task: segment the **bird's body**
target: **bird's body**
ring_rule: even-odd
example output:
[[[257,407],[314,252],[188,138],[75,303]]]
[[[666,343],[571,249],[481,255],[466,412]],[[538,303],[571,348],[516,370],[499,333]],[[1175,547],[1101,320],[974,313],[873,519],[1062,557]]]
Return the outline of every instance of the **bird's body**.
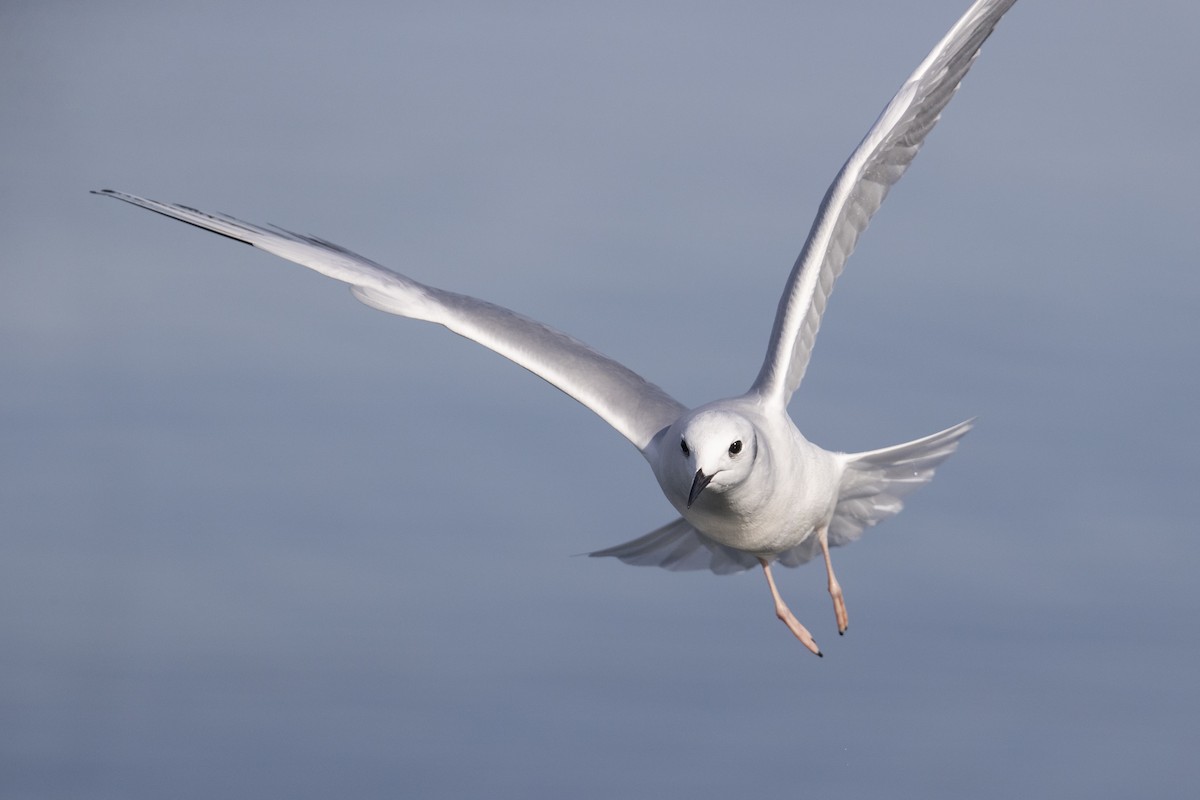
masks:
[[[695,529],[720,545],[771,559],[802,544],[830,519],[836,504],[842,467],[837,456],[807,441],[787,414],[773,413],[750,397],[740,397],[707,404],[684,416],[663,436],[662,452],[652,453],[651,462],[657,479],[668,500]],[[697,469],[714,477],[688,507],[688,500]],[[691,458],[683,458],[678,442],[690,442]],[[730,456],[727,448],[734,442],[743,442],[739,453]]]
[[[756,381],[745,394],[690,409],[630,370],[564,334],[496,305],[428,286],[323,240],[108,190],[100,192],[273,253],[348,284],[359,301],[385,312],[441,324],[529,369],[594,411],[640,450],[679,518],[633,541],[591,554],[670,569],[707,569],[720,574],[761,566],[769,583],[778,616],[810,650],[821,654],[812,638],[781,601],[770,565],[795,566],[823,554],[840,633],[846,630],[847,618],[841,590],[829,559],[829,548],[857,539],[866,528],[901,510],[901,497],[930,480],[937,465],[951,454],[972,424],[970,420],[918,440],[869,452],[848,454],[828,451],[806,440],[787,414],[787,404],[803,378],[826,302],[849,254],[888,190],[905,171],[997,22],[1016,0],[977,0],[903,85],[838,174],[829,189],[780,300],[766,356]]]

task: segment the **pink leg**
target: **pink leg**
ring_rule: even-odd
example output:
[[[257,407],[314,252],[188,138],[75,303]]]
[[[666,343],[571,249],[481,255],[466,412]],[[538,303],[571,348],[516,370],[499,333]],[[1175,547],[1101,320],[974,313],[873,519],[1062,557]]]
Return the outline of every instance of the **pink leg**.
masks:
[[[809,632],[796,618],[784,602],[778,591],[768,563],[765,559],[760,558],[759,560],[767,580],[775,605],[776,615],[789,629],[796,637],[803,644],[812,652],[818,656],[824,656]]]
[[[828,528],[822,528],[818,533],[827,571],[829,592],[833,600],[839,635],[844,634],[848,627],[848,616],[844,602],[842,590],[837,580],[832,567],[827,540]]]

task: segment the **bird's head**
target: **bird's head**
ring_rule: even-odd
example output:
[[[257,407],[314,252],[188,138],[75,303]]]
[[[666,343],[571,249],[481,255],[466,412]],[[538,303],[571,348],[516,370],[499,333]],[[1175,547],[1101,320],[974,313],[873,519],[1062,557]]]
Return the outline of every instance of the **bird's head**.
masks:
[[[676,461],[679,466],[674,472],[690,482],[686,495],[686,505],[691,508],[702,492],[723,493],[746,479],[756,458],[757,440],[755,428],[747,418],[732,411],[720,409],[709,409],[700,411],[680,421],[672,430],[674,442],[668,442],[667,457]]]

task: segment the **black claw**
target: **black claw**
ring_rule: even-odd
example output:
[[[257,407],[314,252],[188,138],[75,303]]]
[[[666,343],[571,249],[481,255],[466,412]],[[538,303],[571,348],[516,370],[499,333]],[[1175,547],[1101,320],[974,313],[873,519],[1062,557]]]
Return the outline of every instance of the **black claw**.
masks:
[[[822,657],[823,659],[823,652],[819,651],[815,654],[819,657]]]

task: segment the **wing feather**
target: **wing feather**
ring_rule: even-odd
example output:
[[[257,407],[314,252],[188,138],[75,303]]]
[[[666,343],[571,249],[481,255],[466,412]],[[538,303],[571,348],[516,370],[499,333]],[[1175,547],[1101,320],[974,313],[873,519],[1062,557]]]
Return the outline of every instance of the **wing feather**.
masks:
[[[615,557],[625,563],[640,566],[656,566],[672,571],[709,570],[716,574],[729,574],[743,571],[759,564],[754,555],[720,544],[705,536],[683,518],[679,518],[641,537],[613,547],[589,553],[590,557]]]

